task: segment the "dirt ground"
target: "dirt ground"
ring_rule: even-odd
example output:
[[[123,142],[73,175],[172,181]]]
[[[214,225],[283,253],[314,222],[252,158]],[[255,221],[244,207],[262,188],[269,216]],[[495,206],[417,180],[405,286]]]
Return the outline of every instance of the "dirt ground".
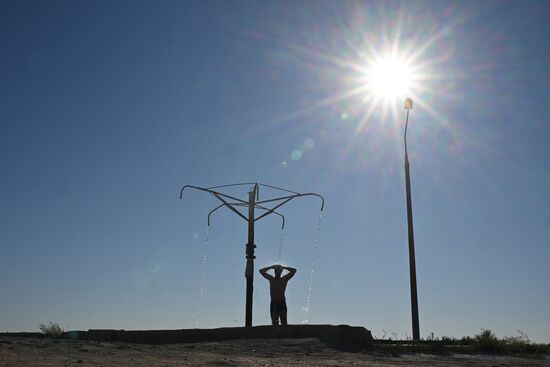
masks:
[[[187,344],[151,345],[108,342],[79,341],[58,339],[34,338],[0,337],[0,366],[21,367],[49,366],[102,367],[120,366],[153,367],[199,366],[335,366],[470,366],[502,367],[507,366],[550,366],[550,356],[545,356],[535,359],[504,356],[480,355],[451,355],[407,354],[399,355],[374,351],[355,353],[347,353],[328,348],[324,343],[316,339],[259,339]]]

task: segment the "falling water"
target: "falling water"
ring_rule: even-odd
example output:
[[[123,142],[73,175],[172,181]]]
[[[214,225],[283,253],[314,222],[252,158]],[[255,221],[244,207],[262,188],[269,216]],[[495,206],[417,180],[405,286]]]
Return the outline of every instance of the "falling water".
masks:
[[[281,262],[282,252],[284,236],[284,229],[281,229],[280,236],[279,248],[278,255],[278,262],[276,263],[280,264]]]
[[[210,227],[207,226],[204,245],[203,244],[202,267],[201,280],[200,287],[200,291],[197,308],[197,312],[195,324],[198,328],[200,319],[202,302],[206,284],[206,275],[207,255],[209,236],[209,231]]]
[[[318,218],[316,230],[315,235],[314,245],[312,259],[307,291],[306,304],[301,310],[303,317],[303,324],[307,324],[308,322],[311,300],[311,295],[313,282],[313,278],[316,261],[317,257],[319,242],[319,235],[322,216],[322,211],[321,211]]]

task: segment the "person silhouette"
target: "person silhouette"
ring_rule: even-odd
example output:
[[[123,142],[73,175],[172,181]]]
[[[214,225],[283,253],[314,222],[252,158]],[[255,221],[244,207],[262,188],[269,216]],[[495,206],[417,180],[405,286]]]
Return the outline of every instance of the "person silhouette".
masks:
[[[280,265],[271,265],[273,266],[266,267],[259,270],[260,274],[270,282],[270,294],[271,298],[270,311],[272,325],[279,325],[279,319],[281,324],[282,325],[287,325],[287,308],[285,294],[286,287],[288,282],[295,274],[297,270],[295,268],[287,267]],[[274,276],[269,273],[272,268],[274,271]],[[283,276],[282,276],[283,270],[288,272]]]

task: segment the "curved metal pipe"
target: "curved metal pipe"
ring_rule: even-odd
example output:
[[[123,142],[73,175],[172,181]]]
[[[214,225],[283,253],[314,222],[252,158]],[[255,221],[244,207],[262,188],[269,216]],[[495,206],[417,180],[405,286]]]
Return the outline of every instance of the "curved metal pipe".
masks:
[[[282,200],[293,199],[298,197],[307,196],[315,196],[320,198],[322,202],[320,210],[322,211],[324,209],[324,205],[325,201],[324,197],[319,194],[315,193],[305,193],[303,194],[299,194],[282,197],[278,198],[265,200],[257,202],[258,204],[276,201]],[[276,206],[277,207],[281,205]]]
[[[284,230],[285,226],[285,222],[286,222],[285,216],[277,212],[272,212],[278,215],[282,218],[282,225],[281,229]]]
[[[285,229],[285,225],[286,219],[284,215],[274,210],[272,210],[256,204],[255,207],[259,208],[268,212],[270,212],[279,216],[282,218],[282,225],[281,229]],[[262,217],[260,217],[255,220],[255,221],[261,218]],[[263,214],[262,216],[264,216]]]
[[[315,196],[321,199],[322,204],[321,205],[320,211],[323,211],[325,203],[325,200],[323,196],[319,194],[315,193],[308,193],[304,194],[300,194],[300,196]]]
[[[185,188],[191,188],[210,193],[219,199],[220,198],[218,197],[223,197],[240,202],[245,204],[249,203],[247,201],[228,195],[212,190],[205,188],[195,186],[191,185],[184,185],[180,191],[180,199],[182,199],[183,192]],[[220,199],[222,202],[223,200]]]
[[[214,209],[209,212],[207,218],[207,225],[210,226],[210,218],[213,213],[222,207],[226,205],[224,204],[222,204],[220,205]]]
[[[191,188],[203,191],[208,191],[203,188],[191,185],[184,185],[181,189],[179,198],[182,199],[183,192],[185,188]]]

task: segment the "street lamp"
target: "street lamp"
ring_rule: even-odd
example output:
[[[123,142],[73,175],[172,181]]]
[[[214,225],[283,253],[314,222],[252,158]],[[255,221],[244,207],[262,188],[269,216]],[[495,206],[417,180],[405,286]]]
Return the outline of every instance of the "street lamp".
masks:
[[[409,114],[410,111],[413,107],[413,102],[411,98],[406,98],[405,100],[404,107],[406,111],[406,123],[404,135],[405,161],[404,167],[405,169],[406,189],[407,209],[408,234],[409,250],[410,285],[411,291],[412,330],[413,334],[413,340],[416,341],[420,340],[417,290],[416,273],[415,256],[414,239],[413,222],[412,203],[410,179],[408,154],[407,149],[407,133]]]

